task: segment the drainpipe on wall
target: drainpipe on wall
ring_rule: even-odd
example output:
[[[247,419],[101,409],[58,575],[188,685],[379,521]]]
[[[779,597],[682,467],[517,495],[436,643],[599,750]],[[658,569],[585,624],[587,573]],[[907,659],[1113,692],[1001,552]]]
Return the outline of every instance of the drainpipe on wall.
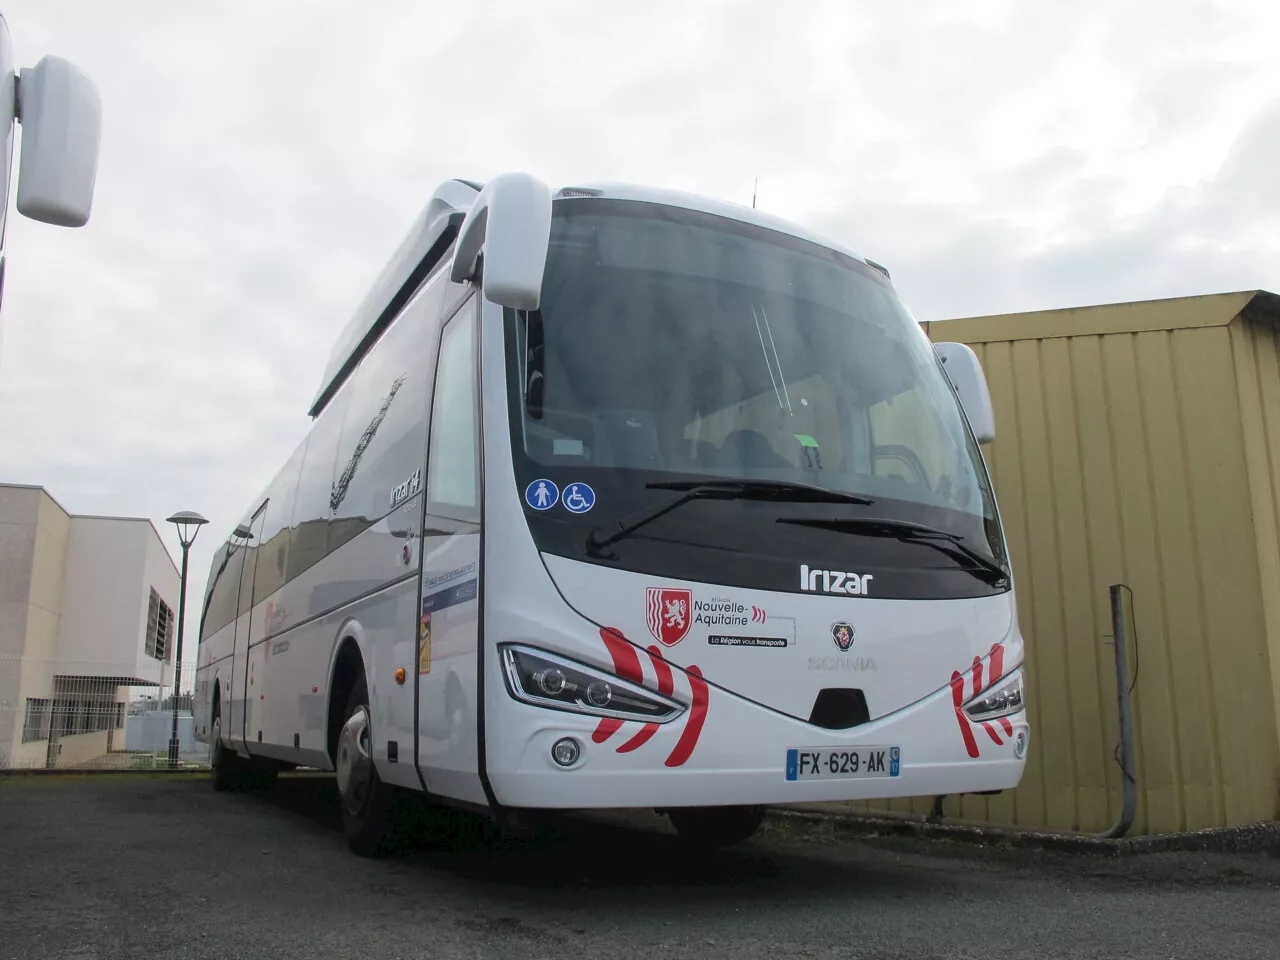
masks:
[[[1122,808],[1116,821],[1109,829],[1099,834],[1101,838],[1113,839],[1123,837],[1131,827],[1135,818],[1137,803],[1137,790],[1134,772],[1134,749],[1131,695],[1132,691],[1127,662],[1127,624],[1121,591],[1130,589],[1122,584],[1114,584],[1109,587],[1110,594],[1119,726],[1119,740],[1115,758],[1121,770],[1122,782]]]
[[[1094,836],[1105,839],[1117,839],[1123,837],[1132,826],[1136,815],[1137,801],[1132,714],[1132,688],[1128,668],[1127,641],[1127,623],[1121,591],[1131,590],[1124,584],[1116,584],[1109,587],[1119,726],[1119,741],[1115,753],[1115,759],[1121,770],[1122,780],[1122,807],[1117,819],[1110,828]],[[930,813],[925,818],[926,823],[936,823],[944,820],[943,802],[947,795],[938,795],[934,799]]]

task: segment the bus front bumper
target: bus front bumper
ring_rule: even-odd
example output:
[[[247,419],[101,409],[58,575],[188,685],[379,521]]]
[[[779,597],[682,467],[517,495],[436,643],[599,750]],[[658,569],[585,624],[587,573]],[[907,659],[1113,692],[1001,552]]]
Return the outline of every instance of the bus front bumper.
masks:
[[[619,725],[506,700],[491,704],[486,725],[487,773],[497,801],[503,806],[554,809],[597,809],[843,801],[999,791],[1015,788],[1023,775],[1030,744],[1030,729],[1025,710],[993,721],[974,723],[955,709],[950,689],[942,689],[905,709],[848,730],[830,730],[788,717],[717,688],[707,687],[704,708],[652,729],[637,721]]]

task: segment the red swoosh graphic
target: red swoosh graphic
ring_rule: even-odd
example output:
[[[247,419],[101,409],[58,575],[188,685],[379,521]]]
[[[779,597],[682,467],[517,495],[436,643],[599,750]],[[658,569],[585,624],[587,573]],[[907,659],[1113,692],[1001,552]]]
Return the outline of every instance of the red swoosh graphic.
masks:
[[[993,686],[1004,674],[1003,667],[1004,647],[1000,644],[995,644],[990,653],[990,682]],[[1007,737],[1012,737],[1014,731],[1011,720],[1007,717],[1003,717],[998,720]]]
[[[1004,647],[999,644],[995,644],[990,652],[990,682],[993,684],[1003,676],[1003,665]]]
[[[673,676],[671,668],[661,656],[661,652],[658,647],[651,645],[647,648],[657,676],[660,694],[670,697],[674,688]]]
[[[994,644],[989,653],[989,666],[987,684],[983,683],[984,666],[982,660],[975,656],[972,667],[974,696],[986,689],[994,686],[1004,675],[1004,647],[1000,644]],[[953,706],[968,755],[972,758],[979,757],[979,749],[971,728],[971,723],[961,707],[964,701],[964,678],[957,672],[953,672],[950,684],[953,696]],[[995,721],[978,721],[995,745],[1004,745],[995,725],[997,721],[1008,737],[1013,735],[1013,725],[1009,718],[1003,717]]]
[[[600,635],[612,658],[616,674],[622,678],[638,684],[643,682],[643,676],[636,648],[628,642],[617,628],[601,628]]]
[[[962,708],[964,700],[964,678],[960,673],[953,671],[950,683],[952,694],[954,711],[961,731],[966,750],[970,758],[977,758],[979,754],[979,749]]]
[[[634,751],[647,742],[659,730],[659,725],[654,723],[645,723],[635,735],[617,748],[616,753],[628,753]]]
[[[598,632],[613,660],[614,672],[620,677],[639,683],[643,679],[639,659],[635,649],[616,628],[603,628]],[[613,718],[602,718],[592,735],[592,739],[596,744],[607,742],[622,726],[624,721]]]
[[[996,745],[1002,745],[1003,742],[990,721],[982,721],[982,726]]]
[[[688,760],[696,746],[706,717],[709,700],[709,689],[702,677],[701,670],[696,666],[692,665],[687,668],[693,698],[688,721],[676,745],[665,762],[668,767],[680,766]]]
[[[623,721],[618,719],[610,718],[604,718],[600,720],[596,729],[592,734],[592,741],[598,744],[605,742],[622,727]]]
[[[647,649],[656,674],[660,693],[669,696],[673,692],[674,686],[673,674],[669,665],[662,659],[659,648],[651,645]],[[630,739],[616,749],[618,753],[626,753],[634,751],[644,744],[656,734],[660,725],[656,723],[647,723]]]

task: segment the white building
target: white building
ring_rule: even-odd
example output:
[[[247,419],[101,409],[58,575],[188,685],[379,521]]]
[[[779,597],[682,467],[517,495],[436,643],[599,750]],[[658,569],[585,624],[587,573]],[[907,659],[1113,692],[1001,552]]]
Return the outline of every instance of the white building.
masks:
[[[0,484],[0,767],[63,767],[103,761],[124,747],[130,693],[159,695],[161,685],[171,683],[179,584],[178,570],[149,519],[71,515],[42,487]]]

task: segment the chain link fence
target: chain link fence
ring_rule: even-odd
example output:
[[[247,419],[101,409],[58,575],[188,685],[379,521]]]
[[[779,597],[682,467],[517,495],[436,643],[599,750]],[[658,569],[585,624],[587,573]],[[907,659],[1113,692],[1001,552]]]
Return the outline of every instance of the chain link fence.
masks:
[[[177,765],[185,769],[208,768],[208,746],[195,739],[191,691],[195,666],[184,665],[181,678],[182,693],[174,697],[172,667],[167,665],[159,684],[137,677],[136,664],[0,656],[0,770],[168,769],[176,715]]]

